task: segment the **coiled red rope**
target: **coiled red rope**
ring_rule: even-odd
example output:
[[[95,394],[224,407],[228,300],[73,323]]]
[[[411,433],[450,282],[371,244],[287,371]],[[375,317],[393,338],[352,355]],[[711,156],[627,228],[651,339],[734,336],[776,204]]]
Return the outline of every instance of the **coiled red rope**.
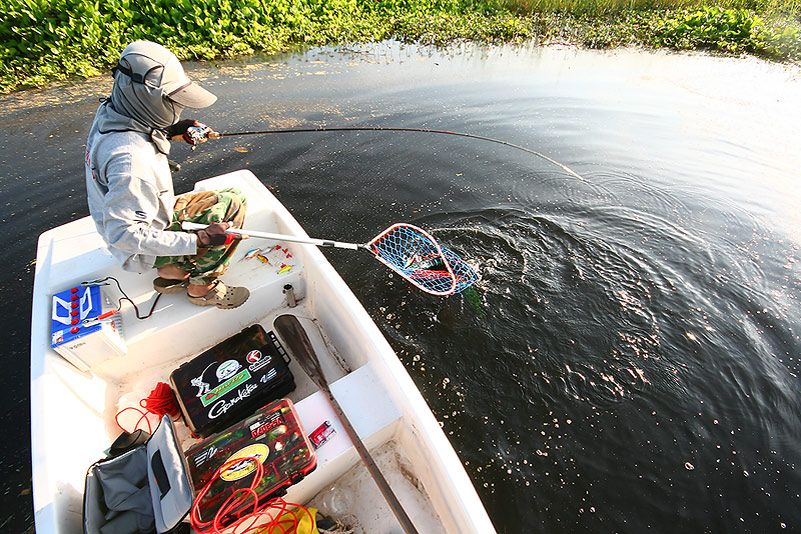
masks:
[[[200,534],[223,534],[223,532],[235,532],[239,534],[282,534],[295,532],[305,513],[311,520],[311,524],[314,525],[314,517],[308,509],[300,505],[289,503],[280,498],[273,499],[259,506],[259,497],[255,490],[263,478],[264,466],[255,455],[230,459],[219,468],[204,486],[195,499],[191,510],[190,519],[192,528]],[[220,507],[211,521],[202,521],[200,517],[200,504],[212,485],[228,468],[245,461],[255,462],[256,469],[249,487],[237,489]],[[243,515],[242,508],[249,498],[253,498],[253,511]]]
[[[115,414],[115,420],[120,428],[124,431],[131,433],[135,431],[143,421],[147,424],[148,433],[152,433],[152,426],[147,413],[152,413],[159,417],[159,421],[165,414],[169,414],[173,419],[177,419],[180,415],[180,409],[174,394],[170,386],[163,382],[159,382],[147,398],[141,399],[139,404],[144,411],[134,406],[130,406],[122,409]],[[134,426],[131,430],[126,429],[120,422],[119,416],[130,409],[140,414],[140,417]]]
[[[156,414],[160,419],[163,415],[168,414],[174,419],[178,418],[180,414],[180,409],[171,387],[167,384],[163,382],[159,382],[151,392],[149,396],[140,401],[140,406],[150,412]]]

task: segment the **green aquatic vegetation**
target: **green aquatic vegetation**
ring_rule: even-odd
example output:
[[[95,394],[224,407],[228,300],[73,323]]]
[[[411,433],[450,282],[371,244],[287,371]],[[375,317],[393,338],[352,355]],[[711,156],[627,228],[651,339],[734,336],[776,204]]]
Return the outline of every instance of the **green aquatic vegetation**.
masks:
[[[208,59],[239,56],[258,51],[274,53],[298,44],[307,45],[373,41],[391,38],[436,43],[450,42],[456,39],[509,40],[520,35],[528,35],[527,26],[504,11],[499,12],[485,1],[458,0],[107,0],[3,0],[5,7],[0,13],[0,91],[39,85],[53,79],[95,75],[110,67],[126,43],[138,39],[154,40],[172,48],[181,59]]]
[[[489,0],[103,0],[2,0],[4,6],[0,13],[0,92],[41,85],[53,80],[98,75],[112,66],[125,44],[137,39],[155,40],[173,49],[180,58],[207,60],[245,55],[257,51],[273,53],[299,45],[317,45],[375,41],[389,39],[440,45],[460,40],[508,42],[536,39],[540,42],[563,42],[595,47],[630,45],[713,49],[728,52],[748,52],[782,60],[801,60],[801,33],[799,29],[797,0],[720,0],[736,7],[676,7],[692,5],[699,0]],[[766,16],[756,15],[759,8],[773,10]]]
[[[732,51],[745,50],[753,50],[755,43],[753,38],[755,29],[763,24],[761,19],[742,9],[725,9],[718,7],[704,7],[700,9],[681,13],[667,21],[664,29],[660,34],[661,44],[672,48],[681,49],[708,48]]]
[[[683,10],[667,18],[657,35],[656,41],[658,45],[678,49],[710,49],[728,52],[749,52],[776,58],[799,58],[801,49],[800,30],[798,23],[788,22],[780,23],[776,21],[768,23],[751,11],[744,9],[726,9],[718,7],[703,7],[695,10]]]
[[[801,26],[799,23],[789,24],[781,22],[772,22],[757,29],[754,39],[756,46],[761,53],[766,56],[779,59],[790,58],[801,59]]]
[[[469,287],[463,291],[465,301],[476,314],[480,318],[484,318],[486,314],[483,307],[482,301],[482,297],[475,288]]]
[[[588,13],[593,15],[625,12],[630,11],[648,12],[655,10],[668,10],[689,9],[714,6],[726,9],[746,9],[761,13],[774,15],[779,14],[798,17],[801,7],[801,0],[714,0],[712,4],[707,0],[499,0],[503,6],[521,13],[550,12],[570,13],[577,15]]]

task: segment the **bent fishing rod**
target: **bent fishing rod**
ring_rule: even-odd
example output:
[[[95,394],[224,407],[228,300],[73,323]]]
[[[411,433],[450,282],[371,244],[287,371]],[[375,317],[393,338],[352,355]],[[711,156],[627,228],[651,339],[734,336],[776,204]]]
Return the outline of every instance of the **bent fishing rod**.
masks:
[[[242,136],[276,134],[335,132],[373,131],[396,132],[412,132],[450,135],[463,137],[495,143],[533,154],[559,167],[573,176],[583,181],[583,177],[565,165],[541,153],[525,147],[494,138],[468,133],[426,128],[402,127],[363,126],[341,127],[315,127],[305,128],[271,129],[252,131],[216,132],[201,122],[201,126],[194,126],[189,128],[186,135],[195,148],[196,143],[206,139],[214,139],[233,136]]]

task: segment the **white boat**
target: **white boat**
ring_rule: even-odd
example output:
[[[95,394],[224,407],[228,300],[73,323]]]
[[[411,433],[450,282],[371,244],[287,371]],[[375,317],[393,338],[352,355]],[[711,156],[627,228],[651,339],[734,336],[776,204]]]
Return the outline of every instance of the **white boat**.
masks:
[[[230,311],[192,305],[181,295],[163,295],[152,317],[137,321],[131,306],[124,303],[120,315],[127,354],[108,353],[108,358],[90,365],[90,371],[81,371],[51,348],[51,309],[53,295],[80,282],[113,276],[140,308],[147,308],[153,296],[152,277],[124,272],[114,261],[89,216],[45,232],[39,238],[34,285],[31,350],[31,404],[33,495],[37,533],[82,533],[82,499],[87,468],[99,458],[121,431],[114,418],[120,409],[137,404],[159,382],[168,382],[170,373],[184,362],[256,322],[269,331],[276,317],[288,313],[297,316],[310,338],[334,394],[420,533],[494,533],[494,528],[464,468],[422,396],[382,334],[354,295],[315,246],[290,244],[294,267],[279,273],[258,261],[239,261],[252,241],[243,241],[225,278],[228,284],[248,286],[252,297],[241,307]],[[344,513],[357,517],[356,532],[383,533],[403,531],[365,468],[345,432],[339,432],[317,451],[317,468],[289,489],[286,501],[315,507],[332,518]],[[251,172],[242,170],[196,183],[195,191],[237,186],[248,196],[247,228],[308,237],[299,224]],[[328,401],[294,360],[289,364],[298,387],[289,395],[307,432],[322,420],[337,420]],[[183,448],[196,443],[182,423],[175,424]],[[292,308],[284,289],[290,284],[297,303]]]

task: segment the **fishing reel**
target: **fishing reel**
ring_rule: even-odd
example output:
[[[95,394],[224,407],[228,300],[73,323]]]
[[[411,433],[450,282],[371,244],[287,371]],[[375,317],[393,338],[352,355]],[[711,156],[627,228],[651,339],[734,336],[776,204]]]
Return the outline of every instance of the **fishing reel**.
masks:
[[[198,123],[198,126],[190,126],[183,135],[185,141],[191,145],[191,150],[194,151],[199,143],[203,142],[214,136],[213,135],[213,130],[204,123]]]

